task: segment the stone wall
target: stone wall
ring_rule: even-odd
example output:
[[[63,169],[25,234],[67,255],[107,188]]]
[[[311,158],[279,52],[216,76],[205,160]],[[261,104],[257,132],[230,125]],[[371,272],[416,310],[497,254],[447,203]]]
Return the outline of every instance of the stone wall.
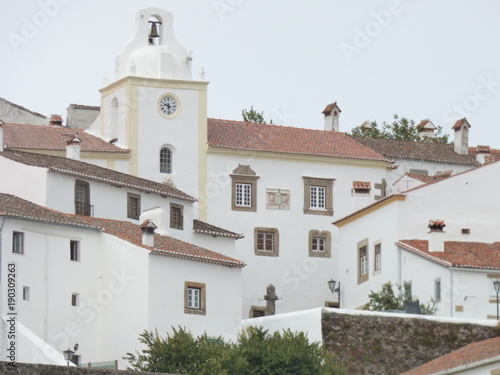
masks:
[[[323,340],[325,348],[335,353],[340,360],[350,368],[349,374],[356,375],[370,374],[387,375],[399,374],[464,346],[470,343],[495,337],[500,335],[499,327],[467,323],[458,323],[441,321],[420,316],[403,317],[399,315],[375,314],[354,314],[335,312],[331,310],[324,310],[322,316],[322,326]]]
[[[49,365],[32,364],[16,363],[13,367],[7,362],[0,362],[0,375],[146,375],[151,373],[132,371],[128,371],[97,369],[93,369],[73,367]],[[162,375],[158,372],[153,375]],[[162,374],[167,375],[169,374]]]

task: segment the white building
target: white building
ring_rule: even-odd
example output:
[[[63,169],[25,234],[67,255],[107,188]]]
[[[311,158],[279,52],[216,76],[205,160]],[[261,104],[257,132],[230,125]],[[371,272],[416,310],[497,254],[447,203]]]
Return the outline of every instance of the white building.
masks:
[[[338,264],[338,276],[343,285],[341,306],[348,308],[362,308],[368,301],[369,291],[379,291],[384,283],[390,281],[394,284],[411,283],[411,292],[425,302],[433,298],[437,301],[438,315],[483,319],[496,317],[496,295],[492,284],[500,275],[500,261],[498,245],[500,226],[496,213],[500,206],[494,182],[499,173],[500,163],[492,163],[473,170],[458,174],[437,182],[427,184],[401,194],[388,197],[372,205],[334,222],[339,229],[340,246]]]
[[[154,227],[147,220],[140,225],[122,221],[61,213],[32,203],[12,195],[0,194],[1,245],[2,271],[2,285],[11,285],[15,290],[15,299],[9,299],[6,286],[2,288],[2,316],[11,317],[8,312],[17,311],[16,319],[59,353],[79,343],[78,353],[80,363],[118,360],[123,369],[122,356],[139,348],[138,335],[145,330],[156,330],[163,334],[176,327],[188,327],[196,336],[203,333],[233,339],[237,332],[241,319],[241,270],[244,265],[241,261],[171,237],[153,233]],[[17,347],[18,355],[27,362],[39,362],[41,353],[27,353],[23,347]],[[235,240],[220,237],[219,242]],[[1,360],[6,360],[4,351]]]

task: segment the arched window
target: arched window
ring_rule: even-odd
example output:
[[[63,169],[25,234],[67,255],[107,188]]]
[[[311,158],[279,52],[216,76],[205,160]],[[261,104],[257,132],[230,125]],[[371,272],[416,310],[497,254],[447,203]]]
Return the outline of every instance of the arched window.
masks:
[[[172,172],[172,150],[167,147],[163,147],[160,151],[160,173],[164,173],[171,174]]]

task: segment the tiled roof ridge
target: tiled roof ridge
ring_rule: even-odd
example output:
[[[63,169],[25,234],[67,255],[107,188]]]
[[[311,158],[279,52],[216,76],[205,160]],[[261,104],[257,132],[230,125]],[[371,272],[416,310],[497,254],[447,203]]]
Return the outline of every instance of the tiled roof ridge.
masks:
[[[332,133],[345,135],[348,136],[343,132],[339,132],[328,130],[314,129],[284,125],[272,124],[267,124],[252,122],[247,122],[239,120],[232,120],[222,119],[212,118],[208,118],[207,121],[209,120],[220,121],[236,123],[251,125],[265,126],[269,127],[282,128],[289,129],[302,130],[318,132],[323,133]]]
[[[0,101],[1,100],[17,108],[30,113],[38,117],[49,120],[48,119],[48,117],[41,114],[37,112],[30,110],[27,108],[12,102],[6,99],[0,97]],[[40,126],[39,124],[38,126]]]
[[[225,256],[223,257],[227,259],[218,259],[214,257],[204,256],[200,254],[191,254],[170,250],[159,249],[154,246],[152,253],[153,254],[183,259],[190,260],[200,261],[208,263],[217,264],[230,267],[237,267],[242,268],[246,266],[246,264],[238,260]]]
[[[216,237],[218,236],[231,238],[240,239],[244,238],[243,234],[239,234],[207,223],[197,219],[193,219],[193,232],[197,233],[209,235]]]
[[[63,161],[67,163],[78,163],[97,170],[101,170],[116,176],[123,176],[124,179],[129,179],[139,182],[136,184],[111,178],[104,178],[97,175],[93,175],[79,171],[66,169],[58,166],[45,166],[40,164],[36,164],[36,161],[20,160],[16,158],[10,159],[20,163],[46,168],[50,171],[57,173],[85,178],[91,180],[105,183],[116,186],[133,188],[137,190],[157,194],[161,196],[166,196],[190,202],[196,202],[197,199],[173,187],[150,180],[106,168],[79,160],[75,160],[52,155],[38,154],[24,151],[4,150],[0,155],[4,154],[7,158],[9,154],[31,157],[36,157],[48,160],[53,159]],[[165,190],[157,189],[144,185],[138,183],[143,182],[160,186],[165,187]]]

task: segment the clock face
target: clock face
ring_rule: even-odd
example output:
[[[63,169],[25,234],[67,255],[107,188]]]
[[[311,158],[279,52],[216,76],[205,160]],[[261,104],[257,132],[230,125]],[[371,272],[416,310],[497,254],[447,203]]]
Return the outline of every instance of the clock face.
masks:
[[[160,101],[159,106],[161,110],[165,115],[170,116],[171,116],[175,114],[177,110],[177,102],[175,98],[171,96],[164,96]]]

